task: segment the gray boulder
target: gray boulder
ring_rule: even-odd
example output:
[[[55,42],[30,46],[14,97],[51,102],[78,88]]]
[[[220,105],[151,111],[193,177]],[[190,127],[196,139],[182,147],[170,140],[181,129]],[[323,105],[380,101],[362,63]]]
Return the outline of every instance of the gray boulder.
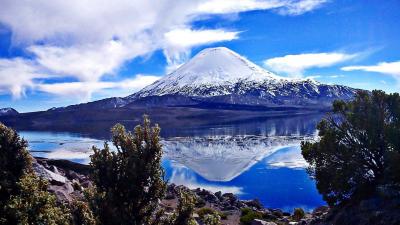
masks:
[[[34,162],[32,166],[33,166],[33,169],[36,175],[44,179],[49,181],[51,184],[60,185],[64,185],[68,180],[67,178],[59,174],[53,172],[47,169],[43,166],[38,163]]]
[[[251,223],[251,225],[277,225],[277,224],[273,222],[269,222],[258,219],[254,219]]]

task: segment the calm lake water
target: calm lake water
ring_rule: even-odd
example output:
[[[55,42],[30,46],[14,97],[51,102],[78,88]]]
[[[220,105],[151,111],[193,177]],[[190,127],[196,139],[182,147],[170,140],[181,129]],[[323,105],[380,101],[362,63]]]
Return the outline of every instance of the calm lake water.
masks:
[[[169,182],[186,185],[191,188],[204,188],[209,190],[235,193],[242,199],[251,199],[258,198],[266,207],[283,209],[289,211],[296,207],[300,207],[309,210],[325,204],[315,187],[315,183],[308,175],[305,170],[307,165],[301,156],[300,141],[312,139],[316,136],[315,124],[321,119],[322,115],[309,115],[272,118],[265,118],[221,124],[215,123],[195,127],[175,129],[170,128],[162,132],[164,151],[163,165]],[[88,163],[92,145],[102,147],[106,138],[88,134],[55,132],[20,131],[21,136],[28,140],[30,151],[36,156],[59,159],[66,159],[81,163]]]

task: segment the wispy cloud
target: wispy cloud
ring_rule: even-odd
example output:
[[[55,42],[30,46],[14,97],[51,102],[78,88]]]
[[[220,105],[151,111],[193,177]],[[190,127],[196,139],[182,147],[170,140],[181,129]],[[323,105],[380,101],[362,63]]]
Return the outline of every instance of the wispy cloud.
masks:
[[[312,68],[320,68],[327,67],[353,59],[359,55],[357,54],[351,54],[335,52],[329,53],[310,53],[294,55],[288,55],[281,57],[272,58],[264,61],[264,65],[268,68],[276,72],[284,73],[292,77],[302,77],[305,70]]]
[[[398,79],[400,79],[400,61],[396,61],[394,62],[381,62],[375,65],[363,66],[358,66],[360,65],[354,66],[349,66],[340,68],[344,71],[353,71],[357,70],[369,72],[375,72],[390,75]]]
[[[87,82],[70,82],[64,83],[42,84],[37,84],[37,89],[44,92],[54,94],[60,96],[65,96],[74,97],[82,102],[90,100],[91,94],[98,94],[102,95],[104,91],[105,92],[109,92],[113,94],[113,96],[122,96],[133,93],[154,82],[160,78],[159,76],[145,75],[137,75],[132,79],[126,79],[121,81],[113,82],[103,82],[99,81]]]
[[[22,96],[24,96],[27,89],[34,87],[36,79],[47,78],[51,77],[50,75],[41,73],[40,70],[35,62],[21,58],[14,58],[12,59],[0,59],[0,94],[6,94],[11,93],[14,98],[19,98]]]
[[[294,16],[296,15],[300,15],[306,12],[308,12],[320,7],[324,4],[328,2],[328,0],[311,0],[297,1],[293,0],[295,1],[288,1],[286,5],[285,6],[278,9],[278,12],[283,15],[290,15]]]
[[[199,12],[208,13],[220,14],[229,13],[236,13],[245,11],[256,10],[275,10],[279,13],[285,15],[299,15],[313,10],[319,7],[328,2],[328,0],[243,0],[239,1],[235,0],[212,0],[210,1],[206,1],[198,7]]]
[[[193,47],[201,45],[219,42],[224,41],[230,41],[238,38],[239,32],[231,31],[227,31],[222,29],[210,30],[194,30],[186,28],[187,29],[176,29],[165,33],[165,47],[164,53],[166,57],[168,65],[167,73],[171,72],[178,67],[184,63],[189,57],[189,50]]]

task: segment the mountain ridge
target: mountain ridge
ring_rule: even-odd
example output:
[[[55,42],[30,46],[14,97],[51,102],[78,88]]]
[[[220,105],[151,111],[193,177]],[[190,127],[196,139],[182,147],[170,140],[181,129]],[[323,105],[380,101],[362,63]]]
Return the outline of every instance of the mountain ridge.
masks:
[[[64,107],[54,108],[44,111],[2,116],[1,121],[13,126],[34,129],[46,129],[50,127],[61,130],[68,126],[72,129],[84,126],[89,123],[100,122],[106,127],[117,122],[125,122],[134,115],[139,116],[147,113],[158,121],[166,121],[166,123],[183,121],[203,121],[209,115],[218,115],[219,118],[232,116],[232,120],[236,119],[241,120],[248,115],[261,116],[275,116],[317,113],[330,110],[333,101],[339,99],[348,101],[352,99],[357,90],[346,86],[324,84],[308,79],[292,79],[278,76],[258,66],[236,53],[226,48],[211,48],[202,51],[177,70],[135,93],[126,97],[115,97]]]
[[[358,89],[343,86],[323,84],[310,79],[293,79],[279,76],[260,67],[231,50],[223,47],[208,48],[201,51],[190,60],[175,71],[135,93],[126,97],[119,97],[109,98],[92,102],[53,109],[59,110],[83,107],[103,109],[140,106],[150,107],[159,106],[189,106],[198,107],[202,105],[245,105],[247,109],[251,106],[264,107],[278,107],[323,108],[330,107],[332,102],[337,99],[350,100]]]

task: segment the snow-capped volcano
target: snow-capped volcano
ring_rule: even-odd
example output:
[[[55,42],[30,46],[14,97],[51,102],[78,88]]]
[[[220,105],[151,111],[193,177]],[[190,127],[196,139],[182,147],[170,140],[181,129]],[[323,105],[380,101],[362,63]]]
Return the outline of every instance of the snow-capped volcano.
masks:
[[[86,111],[122,108],[127,109],[132,108],[165,107],[185,107],[215,109],[256,110],[268,110],[274,107],[280,109],[297,109],[301,108],[314,109],[320,109],[330,107],[335,99],[349,100],[354,96],[356,89],[339,85],[329,85],[306,79],[292,79],[279,76],[267,71],[234,52],[224,47],[204,49],[178,69],[132,95],[122,98],[110,98],[88,103],[53,109],[48,110],[54,112],[67,110]]]
[[[232,104],[236,105],[277,106],[308,106],[325,107],[331,105],[332,101],[336,99],[349,99],[353,97],[356,89],[338,85],[328,85],[307,79],[292,79],[279,76],[267,71],[227,48],[223,47],[209,48],[203,50],[175,71],[169,74],[138,92],[124,99],[128,101],[138,101],[142,104],[185,105],[200,104]]]
[[[141,90],[138,95],[141,97],[181,93],[189,94],[193,96],[200,96],[204,97],[205,95],[212,96],[227,94],[226,89],[238,83],[259,82],[269,81],[274,83],[285,80],[285,79],[265,70],[229,49],[224,47],[208,48],[203,50],[195,56],[188,62],[170,74]],[[216,86],[222,88],[205,94],[202,90],[208,89]]]

